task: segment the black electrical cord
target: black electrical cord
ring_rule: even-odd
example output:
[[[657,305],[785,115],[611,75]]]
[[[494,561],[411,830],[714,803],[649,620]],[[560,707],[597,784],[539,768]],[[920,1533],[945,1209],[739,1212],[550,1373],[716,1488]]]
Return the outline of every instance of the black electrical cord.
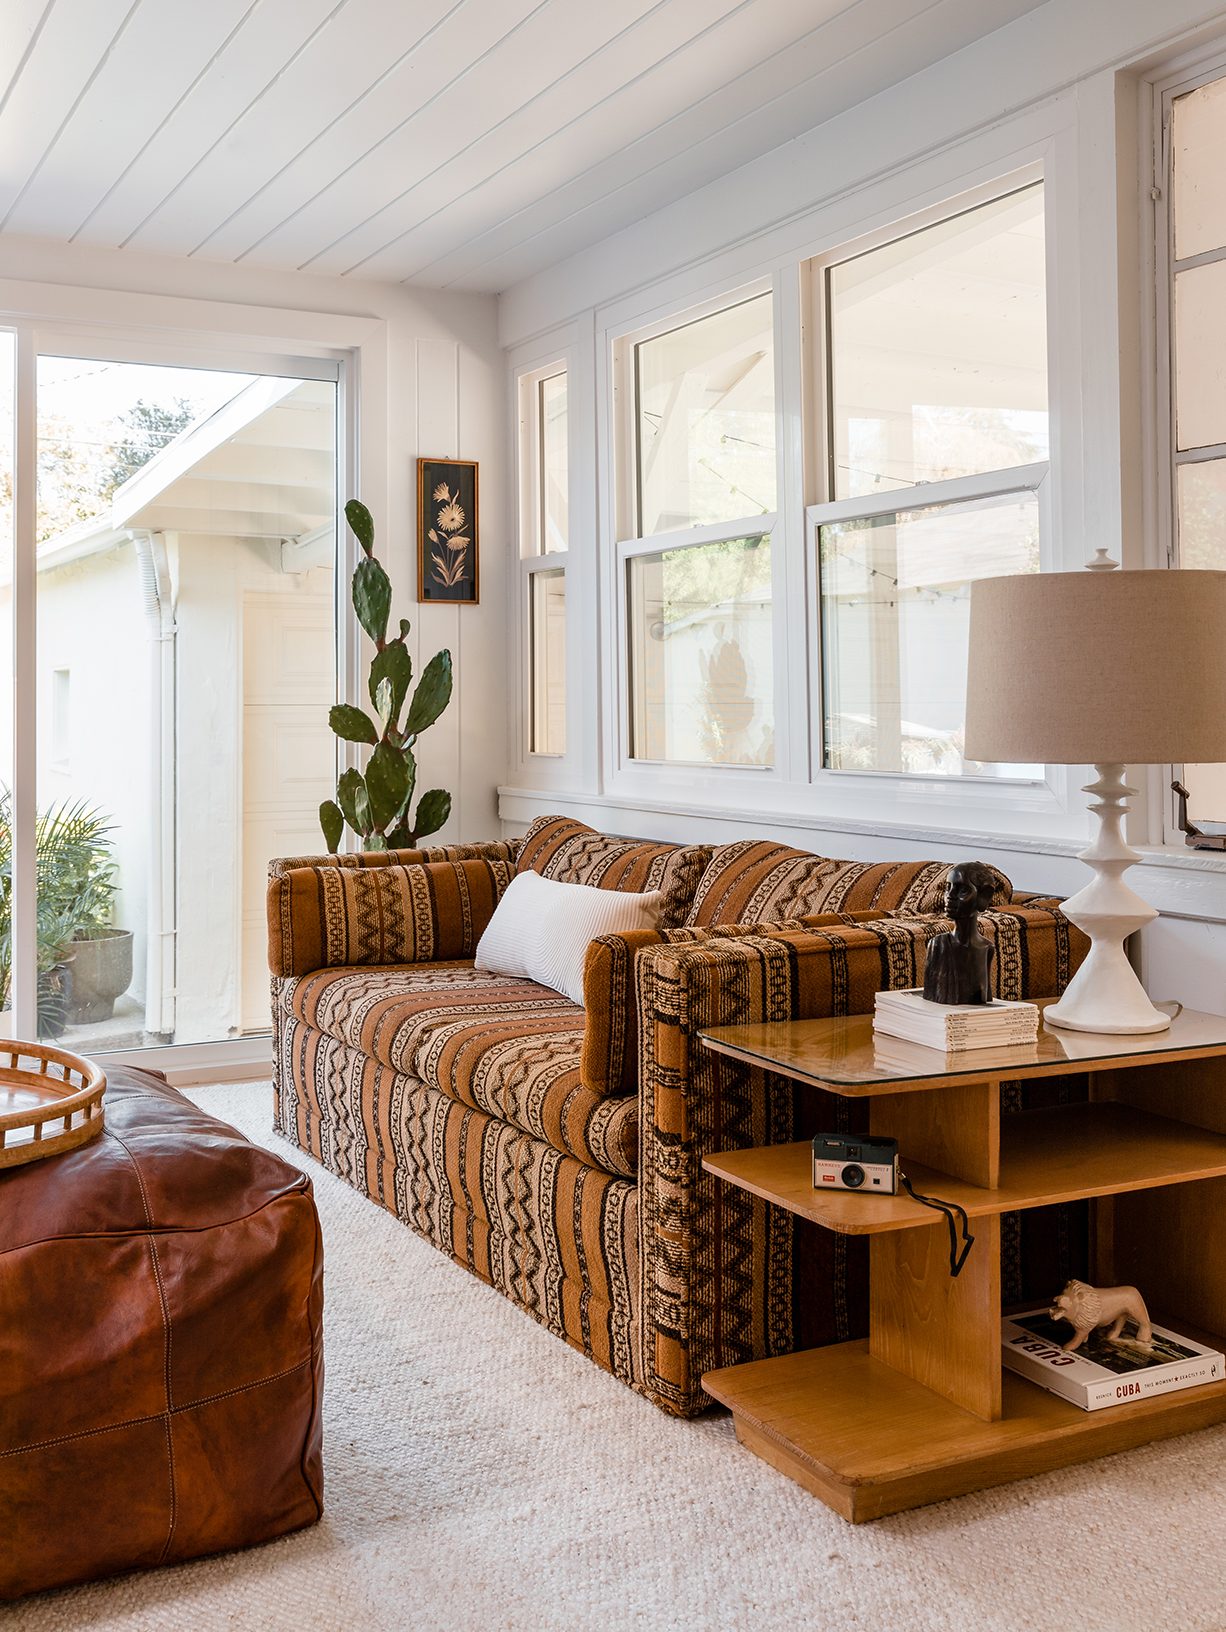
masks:
[[[900,1173],[900,1180],[907,1193],[920,1204],[930,1207],[943,1213],[948,1225],[950,1244],[950,1277],[957,1277],[963,1267],[975,1238],[970,1234],[968,1216],[964,1208],[956,1203],[925,1195],[916,1191],[905,1173]],[[959,1244],[957,1224],[960,1224],[962,1240]]]

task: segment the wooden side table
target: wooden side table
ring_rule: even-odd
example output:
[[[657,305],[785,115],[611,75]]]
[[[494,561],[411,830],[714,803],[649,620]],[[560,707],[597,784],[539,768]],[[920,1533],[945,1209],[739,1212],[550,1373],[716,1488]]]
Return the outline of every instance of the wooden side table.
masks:
[[[910,1198],[813,1189],[809,1141],[711,1155],[703,1166],[723,1179],[828,1229],[870,1236],[869,1337],[861,1340],[716,1370],[703,1377],[705,1390],[732,1410],[739,1441],[856,1523],[1226,1420],[1226,1380],[1087,1413],[1001,1367],[1000,1215],[1094,1197],[1092,1278],[1099,1284],[1136,1283],[1157,1319],[1221,1349],[1226,1344],[1226,1233],[1226,1018],[1184,1011],[1163,1034],[1127,1037],[1042,1030],[1036,1044],[950,1055],[873,1034],[871,1016],[717,1028],[701,1033],[705,1046],[755,1066],[870,1104],[870,1131],[898,1138],[902,1164],[917,1190],[962,1204],[976,1241],[959,1278],[950,1277],[946,1221]],[[1089,1072],[1091,1102],[1000,1116],[1000,1083]]]

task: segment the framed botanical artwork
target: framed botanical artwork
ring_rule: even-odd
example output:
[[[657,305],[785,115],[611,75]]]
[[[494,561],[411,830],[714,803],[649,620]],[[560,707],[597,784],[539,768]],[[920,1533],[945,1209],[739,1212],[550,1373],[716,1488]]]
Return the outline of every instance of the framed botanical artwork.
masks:
[[[479,598],[478,519],[478,464],[474,461],[418,458],[418,482],[419,602],[476,604]]]

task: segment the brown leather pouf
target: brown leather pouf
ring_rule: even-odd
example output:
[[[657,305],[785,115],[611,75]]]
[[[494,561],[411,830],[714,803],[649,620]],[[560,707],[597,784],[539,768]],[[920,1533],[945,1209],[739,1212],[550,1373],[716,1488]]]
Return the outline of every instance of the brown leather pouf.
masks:
[[[304,1174],[200,1110],[148,1071],[116,1069],[108,1074],[105,1133],[81,1148],[0,1174],[0,1598],[126,1570],[150,1567],[261,1542],[316,1521],[322,1510],[322,1246],[311,1184]]]

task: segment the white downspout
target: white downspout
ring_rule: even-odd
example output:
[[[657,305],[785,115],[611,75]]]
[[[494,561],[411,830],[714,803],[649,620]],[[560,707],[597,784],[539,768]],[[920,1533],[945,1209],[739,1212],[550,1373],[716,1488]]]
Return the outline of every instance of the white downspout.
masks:
[[[142,602],[147,621],[149,644],[148,696],[149,702],[148,784],[149,794],[149,862],[147,884],[147,917],[145,1030],[167,1041],[173,1040],[175,1025],[175,931],[176,909],[175,853],[175,624],[171,582],[164,537],[158,533],[132,532],[141,585]]]

